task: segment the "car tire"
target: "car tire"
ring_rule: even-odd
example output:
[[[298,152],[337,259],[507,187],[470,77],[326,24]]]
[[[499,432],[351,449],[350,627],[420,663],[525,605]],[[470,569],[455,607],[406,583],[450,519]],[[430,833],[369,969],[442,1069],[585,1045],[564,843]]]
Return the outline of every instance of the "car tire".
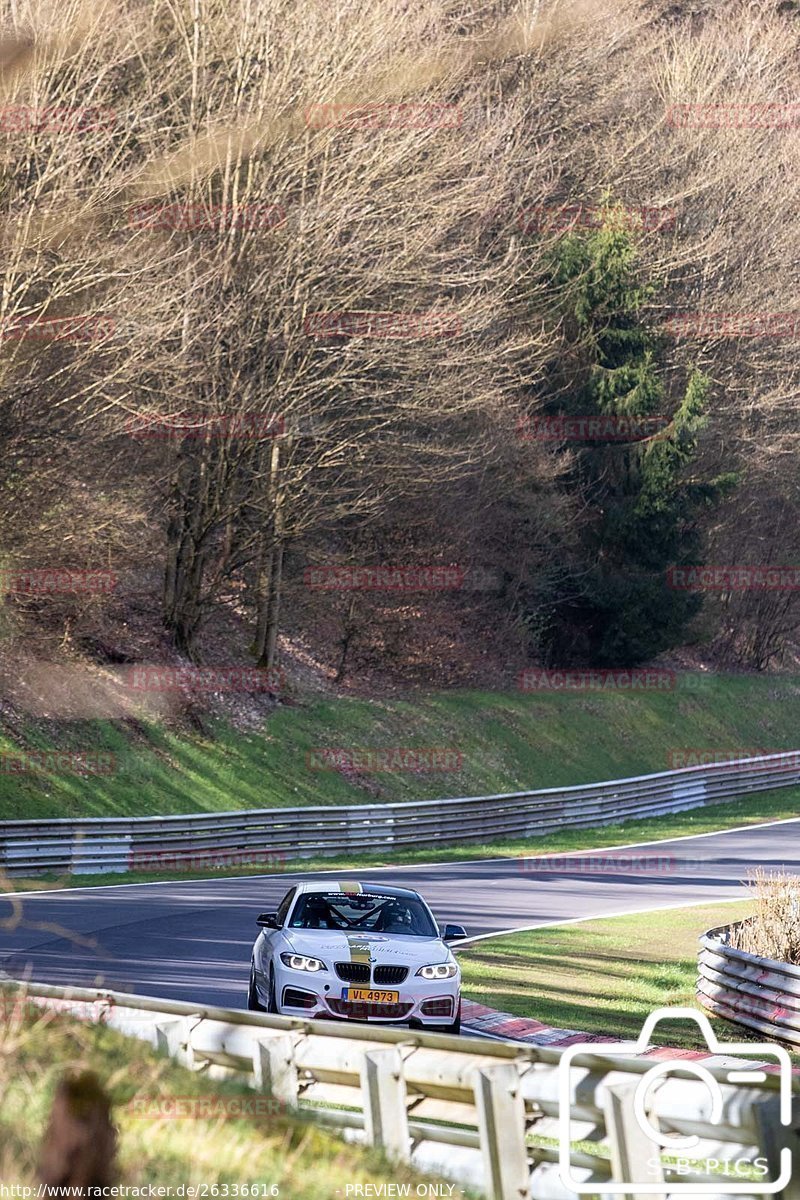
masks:
[[[251,963],[251,968],[247,999],[247,1008],[251,1011],[258,1011],[263,1012],[267,1011],[259,999],[256,984],[254,964]]]
[[[455,1020],[448,1026],[442,1029],[441,1031],[449,1034],[459,1035],[461,1030],[461,1000],[459,999],[458,1009]]]
[[[266,1011],[272,1014],[278,1014],[279,1011],[275,991],[275,984],[274,967],[270,966],[269,978],[268,999]]]

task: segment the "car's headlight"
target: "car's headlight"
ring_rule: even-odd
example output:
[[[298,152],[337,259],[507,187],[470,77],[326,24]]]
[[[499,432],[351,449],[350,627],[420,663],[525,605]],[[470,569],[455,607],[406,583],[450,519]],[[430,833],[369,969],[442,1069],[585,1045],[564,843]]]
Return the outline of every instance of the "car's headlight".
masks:
[[[280,955],[282,962],[288,967],[292,969],[311,972],[319,972],[327,969],[323,961],[303,955],[286,952]]]
[[[449,962],[424,966],[418,969],[416,973],[417,975],[427,979],[436,979],[436,980],[453,978],[457,974],[458,968],[454,962]]]

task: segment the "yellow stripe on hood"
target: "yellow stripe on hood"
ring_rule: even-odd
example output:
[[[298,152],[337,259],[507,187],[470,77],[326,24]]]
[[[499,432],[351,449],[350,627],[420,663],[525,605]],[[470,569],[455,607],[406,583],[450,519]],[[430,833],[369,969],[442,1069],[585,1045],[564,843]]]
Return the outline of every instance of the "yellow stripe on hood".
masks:
[[[370,952],[369,942],[365,941],[356,934],[347,934],[346,937],[349,949],[351,962],[369,965],[370,961]]]

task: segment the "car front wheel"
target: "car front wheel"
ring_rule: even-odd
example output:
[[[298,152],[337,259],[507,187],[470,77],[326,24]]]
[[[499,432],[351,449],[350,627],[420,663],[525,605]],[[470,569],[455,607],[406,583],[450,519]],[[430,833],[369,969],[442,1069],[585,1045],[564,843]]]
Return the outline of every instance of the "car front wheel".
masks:
[[[461,1000],[459,1000],[456,1012],[456,1020],[450,1022],[450,1025],[424,1025],[426,1033],[461,1033]]]
[[[277,1014],[279,1010],[276,997],[275,984],[274,968],[270,966],[267,1011],[273,1014]]]
[[[254,964],[251,963],[251,968],[247,1000],[247,1008],[251,1011],[266,1011],[265,1007],[260,1001],[257,990]]]
[[[444,1027],[441,1031],[447,1033],[456,1035],[460,1034],[461,1026],[461,1001],[459,998],[458,1010],[454,1021],[448,1026]]]

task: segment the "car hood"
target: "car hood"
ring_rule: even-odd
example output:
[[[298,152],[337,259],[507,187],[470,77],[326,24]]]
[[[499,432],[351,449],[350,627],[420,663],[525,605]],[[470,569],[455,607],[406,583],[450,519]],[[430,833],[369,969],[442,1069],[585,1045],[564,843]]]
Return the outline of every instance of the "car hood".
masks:
[[[371,956],[372,961],[387,964],[394,963],[409,966],[420,966],[447,960],[450,953],[441,939],[435,937],[373,933],[346,933],[328,930],[304,930],[284,929],[284,936],[288,948],[293,952],[340,962],[368,962]]]

